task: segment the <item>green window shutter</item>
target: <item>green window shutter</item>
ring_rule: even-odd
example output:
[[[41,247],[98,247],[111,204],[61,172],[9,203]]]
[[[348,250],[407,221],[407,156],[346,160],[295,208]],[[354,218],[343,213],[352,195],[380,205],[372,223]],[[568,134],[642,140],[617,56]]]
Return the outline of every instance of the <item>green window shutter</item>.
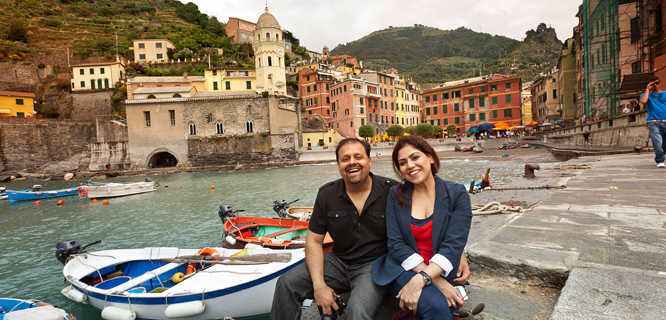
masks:
[[[475,108],[475,105],[473,97],[472,99],[469,99],[469,104],[470,108]]]
[[[456,117],[455,120],[455,124],[459,124],[460,120],[459,117]]]
[[[484,112],[479,114],[479,119],[480,121],[484,121],[485,119],[485,114]]]
[[[459,103],[455,103],[454,106],[454,112],[459,112]]]
[[[426,115],[430,115],[430,108],[426,108]]]
[[[447,113],[447,105],[444,105],[442,109],[442,113],[445,114]]]
[[[498,112],[497,110],[493,110],[492,113],[492,118],[495,119],[498,117]]]
[[[434,107],[433,108],[433,114],[436,115],[438,114],[438,111],[436,106]]]
[[[509,103],[511,102],[511,95],[506,95],[505,98],[506,102]]]
[[[495,96],[493,97],[492,98],[492,104],[495,105],[498,103],[498,100],[496,96]]]
[[[469,119],[470,117],[470,121],[472,121],[472,122],[476,120],[476,115],[474,114],[470,114]]]
[[[505,109],[504,112],[504,116],[505,118],[510,117],[512,117],[512,109]]]

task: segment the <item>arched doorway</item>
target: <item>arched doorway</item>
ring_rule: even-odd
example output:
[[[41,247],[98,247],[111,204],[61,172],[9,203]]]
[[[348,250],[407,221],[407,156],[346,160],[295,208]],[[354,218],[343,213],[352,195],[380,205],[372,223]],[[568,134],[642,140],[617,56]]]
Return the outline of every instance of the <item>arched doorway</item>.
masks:
[[[168,152],[164,151],[162,152],[157,152],[151,156],[148,162],[148,168],[156,168],[175,167],[178,163],[177,157]]]

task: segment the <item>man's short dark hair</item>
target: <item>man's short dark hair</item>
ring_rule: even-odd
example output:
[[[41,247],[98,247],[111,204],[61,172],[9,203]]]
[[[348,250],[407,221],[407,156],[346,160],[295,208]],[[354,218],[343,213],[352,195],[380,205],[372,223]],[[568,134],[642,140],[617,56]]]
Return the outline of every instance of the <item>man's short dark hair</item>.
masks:
[[[346,138],[341,141],[338,144],[335,151],[336,157],[336,162],[339,162],[339,151],[343,145],[350,143],[357,143],[361,144],[364,148],[367,156],[370,158],[371,147],[370,144],[357,138]]]
[[[653,76],[650,77],[648,83],[651,82],[655,81],[660,80],[659,77],[653,75]]]

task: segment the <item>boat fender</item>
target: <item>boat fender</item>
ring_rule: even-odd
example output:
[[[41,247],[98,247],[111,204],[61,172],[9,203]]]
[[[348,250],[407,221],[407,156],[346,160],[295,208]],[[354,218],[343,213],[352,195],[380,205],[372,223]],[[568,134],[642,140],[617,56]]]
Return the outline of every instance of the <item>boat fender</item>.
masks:
[[[229,235],[225,237],[225,241],[229,244],[233,246],[237,245],[236,244],[236,239],[234,238],[230,235]]]
[[[198,250],[198,254],[202,256],[208,256],[215,257],[219,257],[220,255],[215,249],[211,248],[203,248]]]
[[[101,313],[101,317],[106,320],[136,320],[136,314],[134,311],[114,306],[108,306],[103,309]]]
[[[86,303],[87,297],[85,294],[77,290],[72,286],[71,285],[67,287],[66,287],[61,290],[61,294],[62,294],[69,299],[75,302],[82,303]]]
[[[172,276],[171,281],[174,283],[179,283],[183,281],[185,275],[181,272],[177,272],[179,273],[176,273]]]
[[[193,301],[189,302],[173,304],[166,307],[165,312],[165,316],[168,318],[172,318],[191,317],[203,313],[205,309],[205,303],[202,301]]]

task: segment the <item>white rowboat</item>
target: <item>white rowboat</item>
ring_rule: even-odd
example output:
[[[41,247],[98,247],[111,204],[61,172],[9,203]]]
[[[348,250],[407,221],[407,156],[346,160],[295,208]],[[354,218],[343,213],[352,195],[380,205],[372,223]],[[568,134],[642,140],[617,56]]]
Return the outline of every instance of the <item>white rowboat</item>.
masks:
[[[111,183],[101,184],[91,183],[84,187],[87,193],[87,197],[92,199],[97,198],[104,198],[125,196],[149,192],[156,191],[156,182],[152,181],[144,181],[146,182],[122,183]]]

